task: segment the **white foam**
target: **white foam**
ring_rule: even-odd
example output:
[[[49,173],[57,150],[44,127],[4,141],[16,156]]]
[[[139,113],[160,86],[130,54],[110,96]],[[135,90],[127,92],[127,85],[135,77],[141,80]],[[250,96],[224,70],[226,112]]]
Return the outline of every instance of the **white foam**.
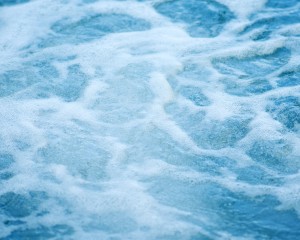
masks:
[[[38,80],[25,88],[0,98],[0,129],[1,151],[13,153],[16,161],[10,170],[16,175],[6,181],[1,192],[15,191],[22,194],[33,190],[46,192],[49,198],[42,204],[50,213],[38,219],[32,215],[27,219],[33,225],[39,221],[44,225],[68,224],[76,230],[74,237],[80,239],[107,239],[111,237],[126,239],[155,239],[178,235],[182,239],[188,239],[198,233],[211,237],[236,238],[227,229],[218,233],[208,229],[223,220],[212,197],[204,194],[199,205],[200,212],[184,209],[185,201],[171,205],[172,200],[160,192],[151,192],[151,184],[164,186],[171,191],[178,188],[173,182],[184,182],[187,189],[206,183],[218,184],[230,191],[252,197],[269,194],[278,198],[281,203],[280,209],[294,209],[300,213],[299,198],[299,174],[290,174],[281,173],[251,159],[247,151],[257,140],[285,140],[291,147],[291,157],[300,156],[298,132],[289,130],[265,110],[273,98],[290,95],[300,96],[299,86],[278,88],[255,95],[239,96],[228,93],[224,84],[227,77],[232,77],[238,84],[249,79],[237,79],[244,71],[232,67],[232,76],[221,73],[211,62],[233,57],[242,61],[250,57],[263,57],[282,47],[290,47],[292,54],[289,63],[264,76],[275,86],[276,76],[282,72],[297,66],[299,61],[297,39],[280,36],[264,41],[251,41],[248,35],[236,35],[250,22],[249,17],[264,7],[266,0],[244,1],[219,0],[234,12],[237,18],[216,38],[191,38],[182,26],[157,13],[152,6],[159,1],[138,2],[134,1],[101,1],[85,4],[81,1],[54,1],[46,0],[6,7],[0,9],[0,74],[10,70],[19,70],[25,67],[34,77],[42,75]],[[50,26],[63,18],[76,22],[83,18],[102,13],[126,14],[150,22],[151,30],[113,33],[86,41],[73,43],[68,41],[39,48],[40,43],[54,33]],[[220,149],[211,145],[219,133],[214,133],[206,138],[196,137],[199,130],[208,135],[212,122],[222,123],[231,118],[241,121],[247,120],[245,136],[230,145],[226,145],[227,136],[220,136],[225,142]],[[283,186],[247,183],[238,179],[237,169],[250,166],[260,166],[263,170],[284,180]],[[59,91],[70,74],[70,81],[76,81],[76,76],[81,74],[86,78],[78,98],[67,101]],[[101,229],[101,221],[96,219],[103,217],[111,227],[116,227],[107,219],[115,213],[121,218],[115,221],[125,223],[132,221],[136,224],[132,231],[112,233],[106,229]],[[181,95],[179,89],[183,86],[199,89],[209,103],[199,106],[194,103],[195,99]],[[40,63],[49,60],[59,73],[59,77],[54,77],[44,69],[36,67],[32,63]],[[297,34],[299,25],[286,27],[277,32],[281,34]],[[73,76],[68,72],[68,67],[78,65],[81,73]],[[166,112],[167,104],[171,104],[185,111]],[[202,206],[202,199],[211,198],[213,206]],[[35,97],[44,87],[49,96]],[[187,191],[186,201],[198,201]],[[19,139],[29,145],[16,144]],[[10,232],[4,232],[0,237],[6,237]],[[266,63],[258,62],[256,66],[262,66]],[[222,163],[215,163],[212,156]],[[25,69],[20,75],[27,76]],[[71,89],[72,83],[65,88]],[[159,135],[159,130],[166,136]]]

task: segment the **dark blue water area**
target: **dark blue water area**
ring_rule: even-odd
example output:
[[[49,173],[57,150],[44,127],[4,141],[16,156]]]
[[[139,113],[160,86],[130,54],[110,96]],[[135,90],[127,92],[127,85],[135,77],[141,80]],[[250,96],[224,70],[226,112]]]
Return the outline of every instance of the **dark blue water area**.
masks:
[[[32,224],[28,224],[28,219],[33,217],[37,219],[37,220],[49,212],[41,207],[43,203],[49,199],[47,193],[42,191],[30,191],[25,194],[21,194],[13,192],[8,192],[0,195],[0,219],[3,220],[2,224],[7,228],[11,228],[12,230],[10,234],[5,237],[1,237],[0,239],[55,239],[69,236],[74,233],[74,229],[66,224],[56,224],[52,226],[46,226],[38,224],[36,227],[32,227]]]
[[[291,146],[282,140],[277,140],[269,141],[263,140],[261,141],[257,141],[253,144],[248,152],[249,156],[255,161],[263,165],[264,165],[270,169],[276,170],[280,173],[297,173],[299,169],[299,166],[297,166],[297,158],[291,156]]]
[[[48,145],[38,150],[37,156],[40,160],[46,162],[59,163],[63,162],[69,165],[69,169],[74,175],[78,175],[82,178],[92,180],[105,178],[105,170],[107,162],[111,158],[111,154],[102,147],[97,146],[93,141],[91,137],[88,141],[89,135],[82,138],[74,138],[72,135],[65,138],[57,136],[52,136],[54,140],[49,141]]]
[[[231,57],[223,59],[217,59],[213,61],[213,65],[223,74],[227,74],[230,75],[235,74],[235,71],[238,70],[243,73],[238,75],[241,80],[249,78],[259,77],[263,77],[287,64],[291,56],[291,51],[286,48],[278,48],[273,53],[264,55],[259,55],[251,56],[243,58]],[[264,62],[262,64],[258,64],[259,60]]]
[[[195,0],[189,1],[185,1],[176,0],[174,1],[168,1],[155,5],[155,9],[160,13],[165,16],[169,18],[176,23],[185,23],[187,31],[192,37],[214,37],[220,34],[220,33],[224,27],[230,20],[234,19],[234,14],[225,6],[215,1],[206,1],[208,0],[200,1]]]
[[[210,105],[210,102],[208,98],[202,93],[200,88],[189,86],[183,86],[179,88],[178,92],[184,97],[191,101],[197,106],[206,106]]]
[[[53,24],[51,27],[53,34],[46,39],[43,40],[37,45],[41,48],[49,47],[62,44],[78,44],[84,42],[96,40],[105,36],[109,34],[115,33],[119,33],[141,31],[145,31],[151,29],[151,24],[143,19],[136,18],[132,16],[124,14],[112,14],[102,13],[104,14],[91,15],[75,21],[71,19],[63,19]]]
[[[84,90],[87,85],[88,78],[80,69],[80,65],[72,65],[67,68],[68,73],[65,79],[59,79],[59,74],[53,66],[42,63],[40,70],[41,76],[47,84],[40,83],[35,86],[35,91],[38,97],[43,98],[47,98],[54,95],[59,97],[63,99],[64,101],[69,102],[76,101],[80,97]]]
[[[269,81],[267,75],[272,73],[284,66],[288,63],[291,56],[291,51],[286,48],[278,48],[273,53],[265,55],[259,55],[242,58],[230,57],[222,59],[217,59],[212,62],[215,68],[226,77],[223,81],[222,81],[225,87],[225,91],[230,94],[235,95],[241,96],[258,95],[269,91],[273,89],[273,87]],[[284,80],[284,72],[279,77],[278,83],[285,82],[289,82],[294,80],[287,79],[287,76]]]
[[[267,7],[276,8],[287,8],[292,7],[299,3],[300,3],[300,1],[298,0],[291,0],[287,1],[283,0],[268,0],[268,2],[266,4]]]
[[[253,14],[252,19],[252,23],[245,27],[241,34],[245,34],[249,33],[253,31],[259,31],[259,33],[250,37],[255,41],[265,41],[271,38],[272,34],[276,35],[278,30],[290,26],[294,24],[298,24],[300,21],[299,13],[299,9],[300,5],[298,5],[299,1],[297,0],[287,1],[275,0],[271,0],[266,3],[267,8],[263,10],[261,15],[259,14]],[[290,9],[283,12],[278,12],[279,9]]]
[[[0,154],[0,186],[6,181],[10,179],[14,176],[14,173],[10,171],[9,171],[13,165],[15,161],[14,156],[8,153],[3,152],[1,153]]]
[[[33,84],[38,81],[37,80],[32,72],[25,69],[20,69],[16,70],[11,70],[4,72],[0,74],[1,90],[0,97],[5,97],[13,94],[24,89],[25,88]]]
[[[300,116],[300,102],[299,97],[293,96],[284,96],[273,100],[267,107],[266,111],[270,113],[273,118],[283,124],[288,130],[297,132],[298,130],[299,132]]]
[[[251,119],[244,116],[238,116],[227,119],[223,121],[205,121],[205,112],[201,111],[192,114],[187,112],[187,110],[175,104],[170,104],[166,106],[166,110],[172,117],[181,128],[185,130],[194,141],[200,146],[204,148],[211,149],[219,149],[227,147],[232,147],[240,140],[246,136],[249,131],[248,125]]]
[[[13,155],[12,155],[8,153],[0,153],[0,170],[3,170],[10,167],[15,161]]]
[[[275,197],[268,195],[252,198],[247,197],[240,193],[232,192],[225,188],[213,183],[194,183],[168,178],[152,179],[149,188],[149,192],[162,203],[172,207],[179,206],[181,210],[192,212],[194,214],[184,218],[188,221],[198,223],[207,230],[213,232],[213,238],[220,238],[218,231],[222,232],[223,229],[227,229],[233,236],[246,237],[265,239],[296,239],[299,234],[300,223],[296,213],[291,210],[277,210],[276,208],[280,203]],[[207,222],[203,222],[201,215],[205,214],[208,218]],[[207,239],[199,234],[198,238],[195,235],[194,239]],[[215,222],[211,224],[210,220]]]
[[[20,97],[26,98],[34,96],[37,98],[48,98],[52,96],[57,96],[68,102],[76,101],[82,94],[87,84],[88,77],[82,72],[79,65],[70,65],[67,70],[69,72],[65,78],[59,78],[60,76],[59,72],[53,65],[52,61],[46,60],[39,60],[41,61],[28,62],[24,63],[23,68],[16,70],[10,70],[0,74],[1,90],[0,97],[12,96],[17,94]]]
[[[11,179],[14,175],[12,172],[1,172],[0,175],[0,180],[4,181],[7,180]]]
[[[300,67],[298,66],[293,69],[285,71],[279,74],[278,77],[277,83],[278,87],[289,87],[296,86],[300,85]]]
[[[259,185],[264,184],[262,185],[280,186],[284,184],[284,179],[282,178],[283,177],[275,176],[266,172],[263,168],[256,166],[252,166],[248,167],[240,168],[235,171],[238,175],[237,179],[240,181],[248,183],[252,185]],[[253,154],[258,155],[258,152]],[[259,161],[259,156],[258,159]]]
[[[222,168],[234,168],[236,161],[232,159],[226,157],[204,156],[191,153],[187,154],[184,148],[178,146],[174,140],[172,139],[162,131],[158,129],[155,129],[145,137],[145,140],[149,145],[145,145],[139,142],[140,137],[144,133],[138,134],[134,134],[131,140],[132,146],[129,151],[127,157],[129,159],[135,156],[140,159],[143,156],[138,153],[137,149],[142,149],[145,154],[150,158],[156,159],[157,158],[162,158],[166,162],[172,165],[206,173],[212,176],[221,176]],[[147,146],[152,145],[151,149]],[[164,139],[169,141],[161,141]]]
[[[17,4],[26,3],[30,1],[31,0],[0,0],[0,7],[5,6],[12,6]]]
[[[73,228],[67,225],[66,225],[60,224],[62,225],[56,225],[49,227],[44,226],[42,225],[35,228],[22,228],[12,231],[12,233],[6,237],[0,239],[3,240],[17,240],[22,239],[27,240],[38,239],[36,240],[51,239],[63,239],[61,238],[69,239],[74,232]]]

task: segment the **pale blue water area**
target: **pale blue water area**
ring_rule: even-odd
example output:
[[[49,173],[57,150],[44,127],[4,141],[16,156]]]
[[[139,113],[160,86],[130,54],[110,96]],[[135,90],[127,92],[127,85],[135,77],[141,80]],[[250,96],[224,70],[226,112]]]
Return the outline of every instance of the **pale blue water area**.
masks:
[[[123,240],[206,240],[210,239],[247,240],[257,239],[300,240],[300,0],[295,0],[51,0],[0,0],[0,240],[84,239]]]

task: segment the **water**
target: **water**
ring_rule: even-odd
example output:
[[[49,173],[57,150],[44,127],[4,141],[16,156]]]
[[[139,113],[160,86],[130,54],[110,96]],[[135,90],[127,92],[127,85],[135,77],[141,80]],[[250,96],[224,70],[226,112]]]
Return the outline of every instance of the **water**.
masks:
[[[294,0],[178,0],[170,1],[150,0],[146,1],[122,0],[0,0],[0,239],[10,240],[29,239],[159,239],[163,240],[188,239],[194,240],[215,239],[288,239],[295,240],[300,238],[300,62],[300,0]]]

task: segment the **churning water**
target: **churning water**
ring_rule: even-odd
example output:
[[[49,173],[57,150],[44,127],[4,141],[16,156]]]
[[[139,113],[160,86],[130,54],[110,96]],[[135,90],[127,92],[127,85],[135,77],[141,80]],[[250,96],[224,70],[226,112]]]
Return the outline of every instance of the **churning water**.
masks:
[[[300,239],[300,0],[294,0],[122,0],[0,0],[0,240],[67,239],[108,240],[245,239]]]

